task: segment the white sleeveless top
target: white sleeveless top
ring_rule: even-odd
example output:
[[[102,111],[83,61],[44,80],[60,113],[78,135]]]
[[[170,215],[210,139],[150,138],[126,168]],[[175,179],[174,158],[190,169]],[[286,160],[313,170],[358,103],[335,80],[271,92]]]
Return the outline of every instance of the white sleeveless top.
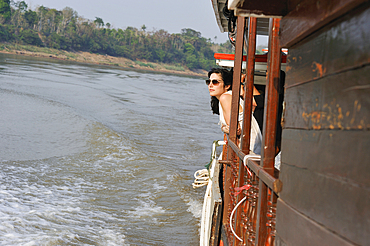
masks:
[[[256,154],[261,154],[262,135],[258,124],[255,118],[252,113],[251,125],[250,142],[250,150]],[[219,120],[219,125],[227,125],[225,120],[224,115],[221,104],[219,101],[219,116],[220,122]],[[240,98],[239,103],[240,107],[243,109],[241,113],[240,111],[238,117],[238,122],[241,127],[242,125],[243,119],[244,101]],[[230,95],[232,95],[232,90],[225,92],[226,93]]]

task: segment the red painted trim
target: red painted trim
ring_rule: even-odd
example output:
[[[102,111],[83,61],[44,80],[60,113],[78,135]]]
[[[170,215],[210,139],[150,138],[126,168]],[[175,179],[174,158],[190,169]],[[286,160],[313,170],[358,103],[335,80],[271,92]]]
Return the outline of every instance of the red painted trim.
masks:
[[[233,54],[215,53],[214,56],[215,59],[226,60],[234,60],[234,54]],[[265,54],[261,55],[255,55],[255,62],[267,62],[267,55],[269,54]],[[284,53],[282,56],[282,63],[286,63],[286,57],[287,57]],[[243,61],[246,61],[246,56],[243,56]]]

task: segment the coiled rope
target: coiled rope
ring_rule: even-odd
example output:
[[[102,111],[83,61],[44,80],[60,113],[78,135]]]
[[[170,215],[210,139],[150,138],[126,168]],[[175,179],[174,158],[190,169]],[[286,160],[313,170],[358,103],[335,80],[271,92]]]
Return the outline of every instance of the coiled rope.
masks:
[[[209,170],[213,160],[216,159],[216,147],[221,146],[227,144],[223,141],[217,140],[215,140],[212,145],[212,149],[210,161],[205,167],[208,169],[205,169],[197,170],[194,174],[195,179],[192,185],[194,189],[195,188],[198,188],[204,186],[206,186],[208,183],[210,178],[210,174]]]
[[[194,189],[195,188],[198,188],[207,185],[209,180],[209,171],[206,169],[200,169],[202,170],[198,170],[194,173],[194,177],[195,179],[192,185]]]

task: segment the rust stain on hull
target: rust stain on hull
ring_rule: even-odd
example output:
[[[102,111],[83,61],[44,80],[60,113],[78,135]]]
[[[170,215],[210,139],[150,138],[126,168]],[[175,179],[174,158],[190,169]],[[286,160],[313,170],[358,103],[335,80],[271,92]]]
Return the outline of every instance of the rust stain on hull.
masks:
[[[314,61],[311,66],[312,68],[312,72],[316,72],[317,73],[317,77],[314,78],[318,78],[322,77],[325,72],[326,74],[326,68],[323,68],[323,65]]]
[[[302,115],[303,120],[315,130],[324,129],[363,129],[367,128],[364,118],[358,118],[361,117],[366,117],[358,112],[361,110],[361,105],[357,100],[353,102],[353,110],[347,111],[344,115],[342,107],[333,100],[330,104],[323,105],[322,110],[315,110],[317,109],[309,110],[305,110]],[[318,106],[316,103],[316,109]]]

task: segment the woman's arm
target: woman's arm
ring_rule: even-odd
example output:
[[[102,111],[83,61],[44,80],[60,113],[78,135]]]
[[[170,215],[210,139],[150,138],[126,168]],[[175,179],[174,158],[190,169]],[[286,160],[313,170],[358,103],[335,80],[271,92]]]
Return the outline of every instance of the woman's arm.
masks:
[[[223,93],[225,94],[222,94],[219,99],[221,106],[221,110],[223,110],[223,113],[225,121],[227,124],[228,125],[230,124],[231,110],[232,95]]]
[[[231,111],[232,95],[228,94],[222,94],[219,100],[221,105],[221,110],[223,110],[223,113],[225,121],[227,125],[226,126],[224,125],[221,126],[221,130],[225,133],[229,133],[229,127],[231,115]],[[240,135],[241,133],[241,128],[238,122],[237,131],[237,135]],[[243,109],[239,108],[240,112],[242,112],[242,110]]]

